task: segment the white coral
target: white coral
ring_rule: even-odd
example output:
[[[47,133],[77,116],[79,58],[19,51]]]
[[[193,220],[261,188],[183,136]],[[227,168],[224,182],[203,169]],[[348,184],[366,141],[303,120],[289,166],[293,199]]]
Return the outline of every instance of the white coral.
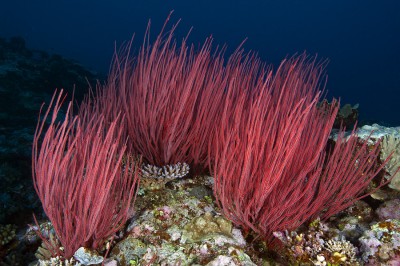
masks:
[[[353,245],[353,244],[348,241],[344,240],[328,240],[325,244],[325,248],[331,252],[334,256],[336,255],[340,255],[342,261],[355,262],[357,261],[356,256],[356,249]]]
[[[144,178],[148,178],[159,179],[161,178],[170,179],[182,178],[188,174],[190,168],[188,164],[186,163],[177,163],[177,164],[160,167],[148,164],[144,164],[142,167],[142,174]]]
[[[81,266],[81,264],[80,263],[75,261],[73,257],[69,260],[62,260],[62,258],[57,256],[58,257],[52,258],[49,260],[39,260],[39,266]]]
[[[75,253],[73,257],[78,261],[84,265],[90,265],[99,264],[103,262],[103,257],[99,255],[96,251],[81,247]]]
[[[390,158],[385,166],[385,168],[390,175],[395,175],[392,180],[389,186],[394,189],[400,191],[400,171],[398,171],[400,164],[400,137],[397,137],[393,134],[384,136],[381,143],[381,156],[380,156],[382,161],[386,160],[390,154],[392,154],[391,158]]]

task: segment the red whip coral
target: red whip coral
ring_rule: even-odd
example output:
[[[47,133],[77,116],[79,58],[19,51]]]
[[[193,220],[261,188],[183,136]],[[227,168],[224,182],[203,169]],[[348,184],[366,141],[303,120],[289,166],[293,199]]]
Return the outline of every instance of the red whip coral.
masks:
[[[39,121],[34,137],[33,146],[33,159],[32,166],[34,186],[43,206],[44,210],[54,227],[56,234],[64,249],[63,251],[47,242],[53,254],[60,254],[69,259],[80,246],[96,249],[100,247],[122,227],[128,219],[130,207],[134,200],[138,186],[139,177],[136,162],[129,157],[125,157],[126,140],[122,138],[124,128],[119,126],[121,120],[119,116],[107,126],[102,115],[89,117],[90,112],[86,113],[84,117],[72,116],[70,103],[64,120],[60,124],[56,121],[62,102],[62,91],[57,98],[55,94],[42,121]],[[46,119],[49,115],[53,108],[50,125],[45,132],[44,128]]]
[[[161,166],[183,162],[190,164],[192,168],[206,168],[208,144],[222,100],[226,79],[224,72],[222,52],[211,52],[211,39],[207,40],[197,51],[193,46],[189,47],[184,39],[179,47],[173,39],[174,26],[164,39],[163,29],[152,45],[147,41],[148,33],[145,38],[145,42],[135,58],[129,57],[130,43],[119,56],[115,56],[112,70],[106,87],[117,90],[122,99],[123,109],[126,115],[128,133],[134,153],[142,154],[144,159],[151,164]]]
[[[302,56],[283,61],[278,69],[274,72],[253,60],[242,62],[238,60],[235,64],[238,70],[229,84],[220,126],[216,135],[215,144],[209,152],[215,159],[212,171],[215,178],[215,195],[225,215],[237,224],[246,229],[252,229],[268,240],[272,239],[272,232],[293,229],[310,219],[320,215],[326,218],[344,209],[363,196],[362,192],[381,168],[377,169],[375,162],[379,152],[377,147],[369,151],[366,143],[359,145],[355,135],[346,141],[340,132],[338,141],[328,156],[326,152],[326,146],[338,108],[338,103],[334,101],[330,108],[316,107],[321,94],[318,90],[323,66]]]

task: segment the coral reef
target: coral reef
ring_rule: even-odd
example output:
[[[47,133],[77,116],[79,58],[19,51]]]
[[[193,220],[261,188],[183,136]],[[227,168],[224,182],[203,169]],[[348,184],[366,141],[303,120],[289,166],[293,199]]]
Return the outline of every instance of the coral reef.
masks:
[[[84,265],[94,265],[99,264],[103,262],[103,256],[101,256],[95,251],[82,247],[81,246],[74,254],[74,259],[78,261],[80,263]]]
[[[316,220],[294,231],[275,232],[274,235],[283,243],[283,249],[277,254],[271,251],[267,253],[265,247],[257,241],[253,242],[247,241],[254,236],[243,232],[222,216],[220,210],[215,206],[212,191],[214,180],[211,176],[199,176],[171,179],[161,172],[160,176],[148,175],[142,179],[153,179],[158,185],[154,185],[150,182],[142,182],[135,206],[136,210],[127,228],[117,233],[112,241],[108,242],[111,248],[108,258],[104,263],[108,265],[130,266],[135,265],[251,265],[277,265],[281,264],[286,265],[393,265],[399,258],[399,248],[398,223],[395,219],[384,222],[376,220],[396,215],[399,198],[390,200],[386,197],[377,209],[362,201],[358,201],[353,205],[323,222]],[[50,223],[44,223],[39,226],[32,226],[23,237],[27,242],[34,243],[38,239],[32,234],[39,230],[50,239],[53,231]],[[43,243],[37,253],[39,260],[37,265],[53,265],[60,262],[60,258],[52,258]],[[64,265],[80,265],[80,260],[66,261]],[[160,167],[152,173],[160,173]],[[370,230],[369,223],[374,223]],[[386,193],[386,187],[381,193]],[[175,180],[166,185],[170,180]]]
[[[192,179],[179,179],[173,188],[167,188],[157,191],[146,191],[137,198],[137,210],[140,215],[135,217],[127,228],[126,236],[113,247],[110,253],[110,257],[118,262],[120,266],[153,264],[162,265],[255,265],[251,258],[253,258],[247,250],[248,246],[239,229],[232,226],[231,222],[220,216],[212,201],[206,196],[199,198],[191,194],[191,191],[201,186],[208,186],[213,183],[206,177],[196,176]],[[217,264],[225,261],[229,264]]]
[[[400,170],[399,172],[400,166],[400,137],[397,137],[393,134],[389,134],[384,136],[381,143],[381,160],[384,161],[391,155],[390,158],[385,166],[385,170],[389,173],[390,177],[394,176],[390,182],[389,187],[398,191],[400,191]]]
[[[59,257],[55,257],[48,260],[39,260],[37,264],[35,265],[30,265],[33,266],[80,266],[83,265],[79,263],[73,258],[72,258],[68,260],[64,260],[64,259]]]
[[[391,219],[384,221],[376,221],[377,217],[369,212],[362,214],[361,208],[367,204],[363,203],[357,206],[353,206],[331,218],[329,222],[314,221],[306,227],[302,227],[295,231],[289,232],[275,232],[274,235],[284,244],[283,255],[290,264],[297,265],[398,265],[400,262],[400,222],[395,219]],[[357,228],[352,226],[358,221],[362,224]],[[350,241],[346,239],[348,235],[352,236]],[[365,228],[370,222],[371,225]],[[354,232],[349,234],[349,230]]]
[[[356,256],[357,250],[353,244],[343,238],[339,239],[338,235],[334,236],[332,229],[330,229],[328,225],[318,220],[314,220],[302,233],[298,233],[295,231],[275,232],[274,235],[285,245],[286,257],[293,265],[359,265],[359,261]]]
[[[358,137],[362,139],[366,139],[370,136],[369,140],[371,143],[388,135],[391,135],[396,138],[400,138],[400,126],[398,127],[388,127],[382,126],[378,124],[373,124],[371,125],[365,125],[360,128],[357,132]]]
[[[65,247],[60,247],[65,240],[70,232],[79,232],[79,227],[87,217],[80,219],[77,214],[93,211],[98,204],[81,207],[80,211],[74,214],[69,225],[63,218],[54,223],[60,238],[57,238],[53,226],[48,222],[35,226],[31,226],[23,237],[18,237],[16,227],[11,225],[4,226],[0,224],[0,248],[2,252],[0,265],[22,265],[16,252],[3,255],[12,248],[15,252],[18,248],[20,253],[36,251],[37,260],[30,265],[93,265],[103,262],[103,256],[107,253],[109,258],[104,261],[106,265],[164,265],[250,265],[265,265],[275,259],[285,265],[290,264],[313,265],[357,265],[361,264],[372,265],[391,265],[399,262],[400,254],[400,227],[398,206],[400,202],[400,198],[393,196],[382,195],[383,204],[376,209],[367,203],[362,201],[356,202],[353,206],[334,216],[330,216],[341,208],[330,211],[328,203],[332,202],[332,197],[337,197],[337,201],[332,207],[340,206],[336,203],[343,199],[343,209],[348,206],[357,193],[352,194],[348,191],[352,189],[359,183],[354,183],[346,189],[329,194],[328,189],[342,187],[338,182],[345,179],[343,174],[336,174],[337,178],[336,183],[332,181],[336,171],[331,171],[332,175],[324,175],[324,171],[330,167],[322,166],[323,158],[319,155],[312,158],[309,162],[321,162],[321,166],[312,170],[304,171],[304,164],[307,164],[305,149],[311,146],[310,142],[320,139],[321,143],[316,146],[321,150],[321,154],[325,154],[325,147],[321,144],[329,134],[330,130],[329,126],[324,127],[325,136],[315,137],[311,132],[318,135],[320,127],[311,128],[298,135],[298,128],[308,128],[308,119],[318,123],[319,118],[322,126],[324,116],[315,109],[309,108],[319,98],[299,96],[304,102],[311,101],[309,106],[300,109],[297,123],[288,123],[287,128],[292,128],[292,134],[289,140],[293,140],[293,145],[287,145],[286,141],[268,143],[265,147],[288,147],[281,154],[280,158],[284,158],[288,153],[295,155],[298,160],[279,160],[288,161],[288,165],[281,165],[282,172],[288,171],[287,179],[275,180],[276,184],[280,182],[284,184],[293,184],[292,189],[286,190],[282,189],[276,190],[272,197],[265,197],[265,202],[271,203],[271,207],[264,204],[261,200],[257,205],[250,205],[256,201],[249,198],[255,193],[261,199],[266,195],[263,190],[254,193],[255,188],[264,187],[275,187],[265,182],[266,178],[254,179],[246,184],[255,184],[254,188],[240,184],[237,188],[249,193],[243,193],[235,194],[237,189],[221,191],[212,195],[212,189],[221,184],[228,184],[223,180],[218,180],[221,174],[215,176],[217,180],[215,184],[213,178],[205,176],[181,179],[189,173],[189,164],[181,163],[160,167],[149,165],[142,165],[142,180],[135,208],[129,208],[129,204],[134,202],[133,197],[128,200],[124,201],[117,197],[119,190],[103,193],[103,198],[97,201],[103,203],[109,200],[109,204],[105,204],[100,208],[96,210],[98,220],[87,226],[82,226],[82,232],[87,232],[88,227],[95,237],[100,236],[95,245],[86,239],[82,240],[86,246],[91,246],[92,250],[66,243]],[[26,49],[23,39],[15,38],[7,42],[0,39],[0,48],[4,47],[8,49],[0,49],[0,92],[2,97],[0,102],[10,109],[0,114],[0,121],[4,127],[0,128],[0,159],[13,155],[0,165],[0,181],[8,187],[0,194],[0,202],[3,209],[0,210],[0,220],[5,220],[12,215],[29,212],[19,211],[19,202],[23,198],[26,208],[31,209],[35,208],[35,197],[25,191],[27,184],[17,180],[23,180],[26,175],[15,171],[17,165],[23,165],[27,169],[26,163],[29,162],[30,150],[26,148],[30,145],[32,138],[30,132],[33,127],[32,123],[34,119],[31,111],[38,109],[40,99],[48,97],[46,91],[53,89],[55,80],[67,87],[72,85],[68,82],[73,80],[74,84],[79,83],[78,87],[87,85],[81,85],[83,72],[89,79],[94,76],[74,63],[68,61],[57,55],[47,55],[43,53]],[[158,147],[159,139],[155,138],[150,142],[155,149],[145,150],[148,156],[152,157],[151,151],[157,151],[155,161],[175,161],[175,153],[181,153],[177,158],[192,158],[191,164],[205,164],[206,147],[210,145],[206,137],[199,141],[199,136],[203,137],[207,135],[205,131],[204,123],[208,121],[214,123],[214,115],[208,115],[207,108],[214,108],[211,114],[218,114],[216,104],[207,105],[206,99],[213,95],[213,86],[224,86],[231,83],[226,80],[220,80],[214,84],[219,72],[213,72],[208,85],[208,93],[204,93],[202,82],[198,82],[196,89],[193,93],[180,94],[181,98],[177,99],[172,93],[167,104],[163,105],[166,109],[156,109],[166,117],[161,123],[156,123],[158,116],[154,116],[150,121],[147,111],[154,113],[154,109],[142,105],[140,110],[145,110],[141,125],[146,133],[149,125],[155,127],[161,125],[156,131],[162,132],[167,138],[163,139],[168,145],[176,139],[174,134],[178,133],[179,141],[163,154],[163,147]],[[375,143],[379,139],[383,139],[381,159],[385,160],[390,152],[395,151],[385,168],[393,176],[400,164],[399,153],[400,128],[386,128],[376,125],[363,127],[357,135],[362,138],[366,138],[374,130],[375,130],[368,142]],[[233,185],[237,185],[236,173],[249,173],[249,178],[254,177],[255,167],[265,165],[260,173],[268,172],[271,168],[269,163],[254,163],[250,161],[245,166],[241,165],[236,168],[232,167],[233,162],[252,158],[261,158],[258,153],[252,155],[253,149],[261,147],[260,152],[264,152],[263,144],[267,144],[261,136],[267,136],[261,130],[250,143],[241,142],[245,152],[238,152],[238,157],[234,156],[227,160],[225,174],[233,174],[231,180]],[[290,228],[294,231],[278,231],[273,233],[275,237],[274,241],[281,242],[283,253],[278,253],[274,250],[266,250],[267,245],[259,239],[270,233],[257,230],[258,236],[249,230],[257,227],[258,223],[263,224],[268,223],[292,207],[292,212],[280,219],[275,219],[277,224],[270,228]],[[184,81],[189,77],[193,80],[202,80],[208,77],[207,71],[213,66],[217,69],[224,70],[218,67],[222,61],[219,55],[211,60],[207,59],[210,47],[207,41],[204,46],[205,57],[196,57],[194,61],[201,65],[208,66],[201,75],[197,76],[197,68],[180,68],[194,71],[185,73]],[[350,125],[358,114],[357,106],[345,105],[338,113],[338,117]],[[112,209],[112,203],[117,212],[123,209],[124,219],[115,222],[112,233],[101,236],[108,228],[94,227],[118,219],[118,213],[107,216],[108,208]],[[159,87],[167,93],[171,92],[169,85],[173,84],[177,80],[173,79],[158,83],[147,88],[139,81],[137,85],[144,88],[143,95],[151,96],[146,94],[149,89],[154,89],[155,93]],[[230,129],[228,126],[225,131],[228,141],[218,145],[216,150],[222,151],[221,147],[226,147],[233,143],[239,143]],[[296,229],[292,229],[313,217],[318,212],[310,213],[317,209],[321,210],[321,216],[327,214],[324,221],[315,220],[308,225]],[[50,251],[52,247],[59,247],[61,253],[70,248],[69,253],[74,257],[67,260],[63,257],[54,257],[54,252]],[[237,115],[249,118],[255,118],[245,114],[253,114],[245,99],[242,108]],[[275,130],[269,130],[265,133],[274,132],[271,139],[276,140],[286,135],[278,133],[283,128],[283,124],[277,124]],[[293,183],[293,173],[291,167],[299,166],[299,174],[304,173],[304,179]],[[361,176],[367,175],[373,156],[365,160],[365,167],[359,165]],[[250,225],[242,231],[234,222],[245,216]],[[148,68],[149,72],[157,74],[165,70],[174,70],[177,64],[169,64],[169,69],[163,66],[159,69]],[[84,173],[79,180],[88,180],[91,173],[86,165],[80,169],[79,173]],[[139,112],[132,111],[130,130],[134,132],[139,123],[134,122]],[[310,200],[308,216],[298,216],[305,208],[300,205],[308,199]],[[141,103],[142,97],[126,99],[124,107],[133,106],[128,103]],[[271,159],[271,163],[278,161],[276,155],[280,153],[275,150],[266,150]],[[400,190],[400,177],[396,176],[389,187]],[[161,41],[153,47],[176,48],[168,38],[164,47]],[[250,119],[243,119],[243,130],[238,135],[247,134]],[[80,189],[86,193],[94,195],[106,191],[93,188],[91,189]],[[233,196],[239,196],[224,207],[222,195],[226,197]],[[250,212],[255,209],[262,210],[263,220],[261,221]],[[71,208],[61,207],[59,217],[64,217],[71,212]],[[326,187],[320,187],[308,195],[307,191],[313,191],[309,188],[324,183],[320,180],[327,180]],[[278,108],[274,104],[269,112],[259,113],[259,117],[263,119]],[[123,157],[122,152],[117,152],[108,158],[121,157],[117,164],[118,168]],[[185,142],[195,145],[201,143],[203,148],[199,154],[195,146],[185,145]],[[326,110],[328,116],[332,118],[336,110],[333,103],[331,110]],[[39,92],[36,88],[37,82],[45,87],[45,92]],[[169,109],[167,108],[183,103],[179,112],[175,114],[176,108]],[[346,161],[349,162],[351,158],[351,149],[347,150],[341,150],[343,154],[350,154]],[[201,110],[193,112],[195,119],[188,119],[187,111]],[[247,74],[247,67],[257,68],[257,62],[253,65],[244,66],[242,70]],[[52,162],[51,169],[61,166],[65,161],[57,163]],[[70,180],[71,175],[70,167],[65,167],[68,171],[65,180]],[[133,166],[125,162],[121,167],[132,170]],[[168,53],[158,54],[167,61],[169,60]],[[178,83],[181,89],[185,89],[188,85],[184,82]],[[240,200],[249,200],[249,204],[240,206]],[[294,106],[287,104],[288,114],[292,111]],[[145,137],[140,144],[147,145],[149,139]],[[15,106],[10,105],[12,99],[19,99]],[[49,200],[47,207],[52,209],[54,201]],[[94,202],[93,198],[79,201],[89,203]],[[223,154],[219,155],[220,162],[228,157]],[[49,194],[47,190],[42,198],[48,200]],[[170,119],[175,116],[182,115],[175,122]],[[231,114],[226,114],[226,121],[231,121]],[[374,146],[368,147],[362,146],[367,149],[377,151]],[[278,202],[284,205],[282,209],[276,208]],[[144,53],[143,58],[139,57],[142,63],[147,61]],[[299,148],[289,151],[289,148],[294,147],[300,143]],[[338,155],[338,162],[342,157],[340,151],[334,154]],[[36,233],[40,235],[43,242],[39,243]],[[255,112],[264,104],[255,105]],[[275,179],[279,174],[275,172],[270,175]],[[260,81],[259,86],[264,88],[266,83]],[[293,197],[291,202],[288,197],[297,193],[297,197]],[[180,77],[183,73],[176,71],[176,77]],[[214,205],[217,201],[224,211]],[[187,129],[181,131],[176,129],[183,126]],[[97,175],[95,181],[91,180],[90,184],[95,184],[98,179]],[[132,185],[132,189],[138,189],[139,185]],[[310,80],[314,81],[318,79],[311,75]],[[73,152],[72,159],[77,159],[77,155]],[[109,180],[112,175],[105,175],[105,179]],[[287,94],[288,99],[292,99],[293,94]],[[159,58],[155,57],[150,59],[158,62]],[[199,94],[199,100],[191,96]],[[232,122],[232,126],[236,128],[236,120]],[[262,123],[254,127],[264,128]],[[34,87],[30,90],[26,89],[27,85]],[[354,141],[354,147],[360,148],[358,144]],[[170,55],[179,55],[177,50]],[[118,72],[114,75],[110,79],[118,77]],[[294,77],[293,82],[298,83],[298,79]],[[127,180],[131,173],[121,180]],[[60,154],[64,154],[64,150],[60,148]],[[282,113],[278,110],[276,118]],[[75,193],[80,190],[69,189]],[[306,115],[312,109],[314,113]],[[92,143],[89,139],[83,143]],[[361,180],[362,178],[354,179],[354,182]],[[118,188],[118,184],[109,186]],[[38,185],[37,187],[48,187],[45,185]],[[385,190],[380,190],[382,194],[386,194]],[[184,95],[187,101],[181,100]],[[161,111],[172,111],[165,114]],[[236,102],[232,102],[232,106],[236,106]],[[91,154],[97,155],[100,153],[92,152]],[[49,184],[55,183],[53,178]],[[345,198],[347,194],[351,194],[349,198]],[[231,218],[233,222],[229,221],[226,217]],[[340,170],[350,164],[345,164]],[[357,164],[362,160],[356,159]],[[138,81],[132,77],[131,81]],[[233,99],[236,95],[229,95]],[[334,121],[327,121],[327,125]],[[75,128],[76,124],[73,124],[71,128]],[[83,136],[89,132],[85,130]],[[257,144],[256,140],[263,140]],[[41,162],[48,162],[44,158]],[[215,200],[214,195],[220,198]],[[275,101],[280,102],[280,97]],[[66,202],[71,202],[69,197]],[[64,229],[64,234],[59,233]],[[154,49],[150,45],[148,49]],[[274,118],[270,122],[278,120]],[[233,137],[230,141],[227,137]],[[118,144],[125,141],[117,141]],[[19,125],[26,123],[23,127]],[[47,147],[54,147],[52,144]],[[128,195],[122,192],[121,195]],[[82,233],[76,236],[81,237]],[[120,66],[116,64],[116,69]],[[308,140],[304,136],[310,137]],[[346,145],[345,140],[342,145]],[[55,175],[59,176],[59,171]],[[333,182],[336,186],[331,186]],[[68,195],[70,193],[60,193]],[[244,155],[242,160],[239,158]],[[255,144],[254,146],[246,144]],[[19,160],[18,164],[14,163]],[[100,162],[98,165],[103,166]],[[93,250],[97,249],[98,253]]]
[[[44,261],[49,260],[51,260],[53,256],[53,252],[51,251],[51,247],[54,246],[61,246],[61,245],[55,234],[52,233],[47,236],[46,237],[46,241],[42,241],[35,254],[35,257],[40,260]],[[62,248],[63,247],[59,248],[62,249]]]
[[[378,263],[388,263],[385,265],[394,265],[388,262],[396,260],[400,263],[399,255],[400,255],[400,220],[386,220],[372,224],[370,230],[365,231],[363,235],[359,240],[361,245],[360,250],[362,253],[362,259],[369,265],[375,265]]]
[[[9,225],[0,225],[0,248],[10,243],[16,236],[16,226],[11,224],[7,224]]]
[[[358,201],[353,205],[330,219],[330,221],[334,224],[338,231],[339,236],[355,243],[364,231],[369,229],[369,224],[373,221],[374,217],[374,211],[366,202],[362,201]]]
[[[164,188],[165,184],[175,179],[181,178],[185,176],[189,173],[190,168],[188,164],[184,163],[177,163],[177,164],[160,167],[148,164],[143,164],[141,170],[142,168],[141,174],[142,173],[141,185],[146,189],[151,190],[156,189],[160,189]]]
[[[207,212],[203,215],[195,218],[189,223],[185,225],[184,230],[182,237],[186,241],[192,242],[196,242],[207,239],[211,238],[217,234],[222,234],[229,237],[232,237],[232,225],[230,221],[228,221],[221,216],[215,217],[209,212]]]
[[[46,221],[46,222],[41,223],[38,225],[29,225],[29,227],[26,231],[23,237],[26,242],[30,244],[36,243],[36,242],[40,240],[40,237],[37,235],[41,235],[48,239],[49,239],[51,235],[54,235],[54,229],[51,223]]]
[[[189,165],[185,163],[176,163],[178,164],[164,166],[162,167],[158,167],[153,165],[145,164],[142,167],[142,177],[147,178],[164,178],[172,180],[172,179],[181,178],[185,176],[189,173]]]
[[[379,219],[385,221],[383,220],[392,219],[400,220],[400,199],[392,199],[394,200],[390,200],[386,201],[377,208],[376,213],[378,215]]]
[[[330,264],[343,264],[343,263],[347,264],[354,265],[358,264],[356,257],[356,255],[357,249],[349,241],[343,240],[335,240],[331,239],[326,242],[325,243],[325,249],[330,252],[331,256],[332,263]]]

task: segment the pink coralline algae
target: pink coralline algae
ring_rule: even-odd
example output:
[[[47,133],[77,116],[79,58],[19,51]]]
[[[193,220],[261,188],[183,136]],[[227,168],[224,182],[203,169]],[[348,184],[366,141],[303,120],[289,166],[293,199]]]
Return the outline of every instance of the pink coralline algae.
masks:
[[[363,254],[362,255],[362,259],[369,265],[377,265],[374,263],[380,263],[392,261],[392,262],[398,258],[400,254],[400,220],[387,220],[385,221],[379,222],[372,225],[370,230],[366,231],[363,236],[359,239],[361,246],[360,250]],[[390,264],[384,264],[387,265],[392,265]]]
[[[400,203],[400,199],[393,199],[382,204],[376,211],[377,214],[381,220],[394,219],[400,220],[400,207],[399,209]]]

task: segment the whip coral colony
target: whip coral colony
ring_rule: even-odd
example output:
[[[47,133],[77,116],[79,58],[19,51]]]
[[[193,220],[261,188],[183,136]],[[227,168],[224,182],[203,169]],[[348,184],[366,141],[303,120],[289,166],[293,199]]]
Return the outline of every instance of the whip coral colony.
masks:
[[[49,127],[45,130],[44,121],[39,121],[33,145],[33,177],[36,191],[64,249],[63,255],[68,259],[80,246],[97,249],[125,224],[137,191],[140,167],[131,156],[141,155],[144,162],[161,167],[168,164],[187,163],[191,168],[204,173],[208,167],[215,179],[214,194],[225,216],[246,230],[253,230],[266,240],[271,241],[273,231],[291,230],[311,219],[320,216],[325,219],[349,206],[356,200],[366,196],[362,192],[381,168],[376,166],[379,149],[377,144],[370,152],[366,142],[360,144],[354,135],[345,141],[342,132],[333,148],[327,150],[328,139],[340,104],[334,100],[330,107],[317,107],[322,98],[320,88],[324,64],[303,55],[284,60],[275,72],[252,53],[245,53],[240,46],[226,61],[223,50],[211,51],[211,37],[198,50],[193,46],[188,46],[186,38],[178,45],[173,37],[175,26],[164,38],[164,28],[152,45],[148,40],[148,34],[136,57],[129,56],[130,42],[115,59],[107,83],[98,86],[95,93],[88,96],[78,110],[78,115],[74,116],[69,106],[64,122],[56,123],[56,117],[61,105],[61,93],[55,101],[53,114]],[[58,247],[54,247],[54,253],[59,254]]]
[[[32,167],[34,186],[46,213],[54,227],[56,235],[63,247],[62,251],[43,238],[53,255],[60,254],[69,259],[79,247],[98,249],[119,230],[123,227],[128,218],[130,205],[134,199],[138,187],[137,183],[139,178],[136,162],[130,159],[126,160],[124,168],[121,162],[126,149],[126,142],[123,138],[123,127],[118,125],[122,122],[119,118],[109,125],[105,125],[103,116],[84,117],[72,116],[70,103],[64,120],[61,124],[56,122],[62,101],[62,91],[57,98],[55,94],[45,115],[43,121],[39,121],[34,138],[33,149],[33,163]],[[44,123],[49,114],[52,107],[53,113],[47,132],[43,133]],[[39,147],[39,138],[43,139]]]

